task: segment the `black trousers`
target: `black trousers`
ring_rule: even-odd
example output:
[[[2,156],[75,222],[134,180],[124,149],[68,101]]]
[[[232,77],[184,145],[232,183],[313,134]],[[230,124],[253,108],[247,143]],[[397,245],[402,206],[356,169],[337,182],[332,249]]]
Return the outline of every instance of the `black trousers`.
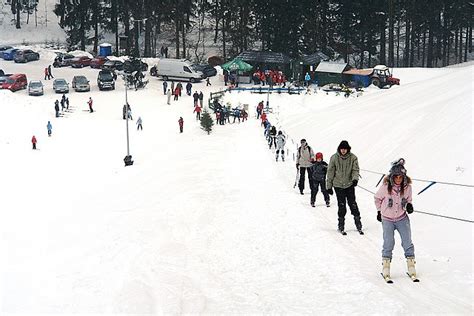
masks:
[[[344,230],[344,226],[345,216],[347,212],[346,204],[348,204],[352,215],[354,216],[355,225],[358,230],[362,229],[360,214],[356,201],[355,194],[355,187],[351,185],[351,187],[343,189],[334,187],[338,202],[338,226],[339,230]]]
[[[315,203],[316,196],[318,192],[319,187],[321,187],[321,191],[324,197],[325,202],[329,202],[330,200],[330,198],[325,185],[325,181],[318,181],[313,179],[313,180],[311,183],[311,202],[312,204]]]
[[[303,192],[305,185],[305,172],[307,171],[309,181],[310,185],[312,181],[311,174],[309,171],[309,167],[300,167],[300,175],[299,184],[298,186],[300,190],[300,192]]]

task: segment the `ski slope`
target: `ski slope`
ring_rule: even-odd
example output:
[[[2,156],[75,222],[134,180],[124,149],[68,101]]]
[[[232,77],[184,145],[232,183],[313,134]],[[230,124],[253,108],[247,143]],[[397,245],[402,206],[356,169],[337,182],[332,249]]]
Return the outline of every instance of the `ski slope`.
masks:
[[[136,164],[125,168],[122,162],[126,152],[126,131],[122,113],[125,96],[122,80],[117,81],[117,90],[99,92],[96,83],[97,69],[53,69],[53,75],[71,81],[74,74],[85,74],[91,81],[91,93],[69,93],[72,111],[59,118],[54,118],[54,100],[61,96],[52,93],[52,81],[44,81],[46,94],[41,97],[29,97],[25,90],[14,93],[0,90],[1,123],[0,128],[1,175],[0,226],[0,264],[1,314],[93,314],[97,315],[140,314],[448,314],[469,315],[473,313],[473,245],[472,224],[418,213],[410,215],[420,283],[412,283],[405,273],[405,263],[398,236],[392,267],[393,285],[386,285],[380,275],[382,234],[370,193],[359,188],[356,192],[366,236],[361,236],[356,232],[351,215],[346,216],[347,237],[337,233],[337,204],[333,195],[330,208],[326,208],[319,193],[315,208],[310,207],[308,184],[304,197],[292,188],[296,169],[292,157],[299,139],[306,138],[315,151],[322,151],[327,161],[343,138],[348,140],[363,169],[384,173],[392,161],[404,156],[408,172],[413,178],[472,184],[472,77],[473,65],[463,67],[439,69],[395,69],[403,85],[387,90],[369,89],[356,99],[322,93],[307,95],[272,95],[268,98],[274,110],[268,119],[287,133],[289,153],[285,162],[276,162],[263,137],[263,131],[251,110],[248,122],[214,127],[210,136],[201,130],[193,115],[192,97],[185,96],[167,106],[160,79],[153,78],[145,90],[127,92],[134,120],[130,122],[130,150]],[[473,220],[472,188],[435,185],[414,199],[415,210]],[[53,53],[42,51],[40,62],[17,64],[0,60],[0,68],[10,72],[26,72],[29,80],[42,79],[44,67],[52,62]],[[252,110],[266,95],[233,92],[225,96],[224,102],[248,104]],[[223,88],[220,76],[212,78],[212,86],[206,88],[204,81],[192,87],[205,93],[205,103],[210,92]],[[363,172],[359,186],[373,191],[380,175]],[[30,140],[33,134],[38,138],[38,151],[31,150]],[[93,97],[95,113],[88,113],[86,100]],[[46,124],[49,119],[53,126],[53,137],[47,138]],[[428,183],[414,182],[414,192],[420,192]],[[135,119],[143,118],[143,131],[136,131]],[[177,119],[184,117],[184,134],[179,133]]]

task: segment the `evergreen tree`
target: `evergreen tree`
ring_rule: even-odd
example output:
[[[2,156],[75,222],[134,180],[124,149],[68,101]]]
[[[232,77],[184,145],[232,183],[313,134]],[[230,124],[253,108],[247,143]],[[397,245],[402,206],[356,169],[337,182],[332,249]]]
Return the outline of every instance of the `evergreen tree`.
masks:
[[[212,127],[214,124],[213,120],[209,112],[205,109],[203,112],[201,119],[201,129],[205,131],[206,131],[209,135],[212,130]]]

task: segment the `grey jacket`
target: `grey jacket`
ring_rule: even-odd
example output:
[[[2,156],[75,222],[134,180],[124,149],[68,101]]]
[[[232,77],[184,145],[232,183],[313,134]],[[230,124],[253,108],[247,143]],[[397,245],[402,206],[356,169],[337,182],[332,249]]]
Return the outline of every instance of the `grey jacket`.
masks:
[[[309,145],[306,144],[305,146],[300,146],[298,149],[297,158],[296,162],[300,165],[298,166],[307,168],[312,166],[312,160],[314,157],[314,153],[312,149]]]
[[[352,180],[359,180],[359,169],[358,160],[357,156],[350,152],[343,156],[337,151],[330,159],[327,173],[326,182],[326,187],[328,190],[333,187],[345,189],[353,185]]]

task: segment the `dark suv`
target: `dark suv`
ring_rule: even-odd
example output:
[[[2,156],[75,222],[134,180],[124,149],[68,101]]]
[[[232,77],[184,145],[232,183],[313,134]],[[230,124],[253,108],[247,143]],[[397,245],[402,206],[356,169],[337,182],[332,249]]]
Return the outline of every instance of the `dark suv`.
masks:
[[[39,53],[33,51],[29,49],[25,49],[23,50],[19,50],[15,52],[14,59],[15,63],[24,63],[35,60],[39,60],[40,56]]]
[[[114,90],[115,88],[115,84],[114,75],[111,71],[107,70],[101,70],[98,75],[97,82],[99,89],[99,90],[108,89]]]

